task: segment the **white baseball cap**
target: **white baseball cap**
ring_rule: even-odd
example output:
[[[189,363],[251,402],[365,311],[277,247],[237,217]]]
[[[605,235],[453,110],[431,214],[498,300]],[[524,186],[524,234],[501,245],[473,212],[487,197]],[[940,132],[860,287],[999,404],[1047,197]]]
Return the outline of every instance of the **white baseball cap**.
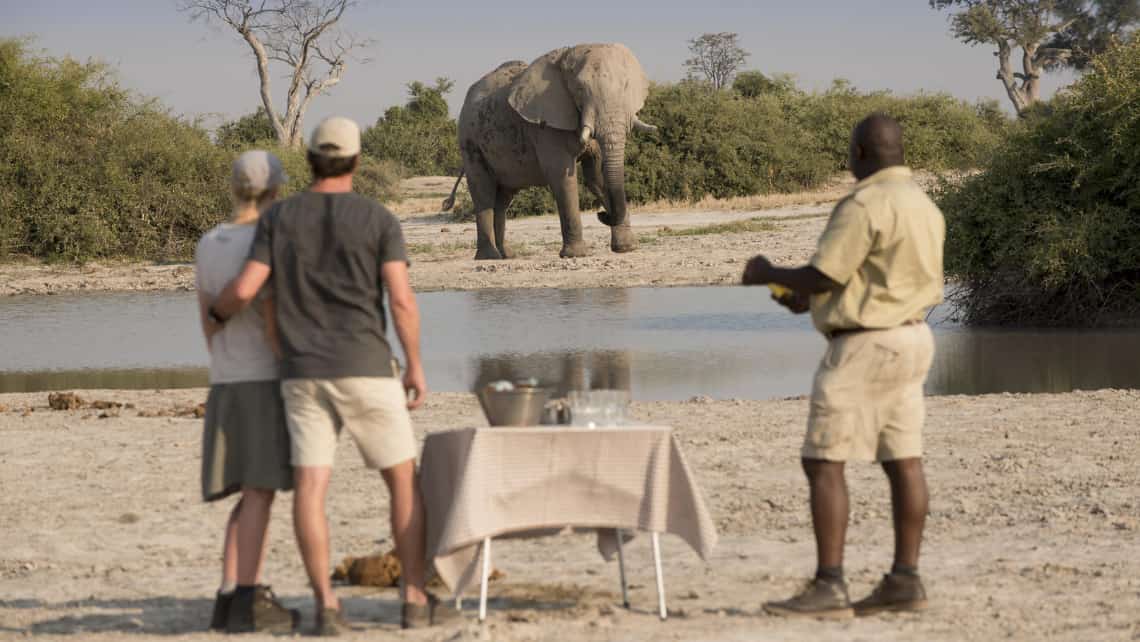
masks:
[[[344,117],[335,116],[327,118],[317,125],[311,136],[308,150],[314,154],[330,158],[349,158],[357,155],[361,152],[360,130],[356,122]]]
[[[250,150],[239,155],[232,163],[231,183],[235,190],[242,194],[254,196],[259,195],[270,189],[282,186],[287,182],[288,178],[279,159],[271,153],[263,150]]]

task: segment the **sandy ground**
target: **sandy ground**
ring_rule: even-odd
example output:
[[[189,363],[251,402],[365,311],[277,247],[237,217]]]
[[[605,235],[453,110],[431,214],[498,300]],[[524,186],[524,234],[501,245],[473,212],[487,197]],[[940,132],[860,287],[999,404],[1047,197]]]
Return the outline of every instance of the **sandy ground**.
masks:
[[[493,585],[489,621],[481,628],[474,620],[446,629],[403,634],[405,640],[1140,640],[1140,472],[1140,433],[1136,419],[1140,391],[1106,391],[1058,395],[931,398],[927,442],[932,501],[922,568],[932,602],[927,613],[879,616],[837,623],[764,616],[760,604],[793,593],[813,567],[813,546],[797,452],[806,410],[805,400],[636,403],[636,417],[675,426],[723,538],[707,565],[675,537],[663,538],[671,618],[663,624],[652,614],[655,601],[647,538],[639,538],[629,548],[633,612],[620,609],[616,565],[601,562],[587,537],[499,543],[495,562],[507,576]],[[177,406],[187,410],[204,399],[204,390],[173,391],[83,391],[83,397],[133,403],[123,410],[48,411],[45,393],[0,395],[0,596],[0,639],[134,640],[221,639],[204,631],[217,578],[221,528],[230,502],[207,505],[198,502],[200,419],[164,415]],[[380,480],[363,469],[348,440],[342,440],[329,510],[336,558],[387,548],[386,501]],[[853,597],[863,597],[888,565],[892,540],[885,480],[871,464],[850,466],[852,513],[846,564]],[[267,576],[287,604],[302,608],[311,623],[311,604],[292,539],[286,496],[273,517]],[[394,590],[341,588],[348,615],[362,629],[347,639],[370,639],[397,632],[397,602]],[[418,429],[430,431],[482,422],[471,395],[438,394],[416,416]]]
[[[474,261],[475,225],[471,222],[456,222],[452,215],[439,213],[439,205],[455,180],[449,177],[421,177],[405,181],[405,199],[391,207],[402,220],[412,264],[410,276],[417,291],[534,287],[539,288],[621,287],[720,284],[737,282],[747,259],[760,251],[779,261],[803,261],[809,258],[832,203],[842,196],[851,181],[841,181],[820,191],[797,194],[704,201],[692,204],[654,203],[640,208],[630,217],[641,246],[634,253],[616,254],[609,250],[610,230],[599,222],[593,212],[583,212],[584,235],[592,250],[591,256],[577,259],[559,259],[561,240],[558,217],[552,215],[509,220],[506,241],[518,257],[505,261]],[[161,290],[193,290],[194,272],[192,264],[162,264],[131,262],[93,262],[86,265],[46,265],[36,260],[0,263],[0,296],[22,294],[51,294],[84,291]],[[745,222],[751,231],[734,230],[716,226]]]

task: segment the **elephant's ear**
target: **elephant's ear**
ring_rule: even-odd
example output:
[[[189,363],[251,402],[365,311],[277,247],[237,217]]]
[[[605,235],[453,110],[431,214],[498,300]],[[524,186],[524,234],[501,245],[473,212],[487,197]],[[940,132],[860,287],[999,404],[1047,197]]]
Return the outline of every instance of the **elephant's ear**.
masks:
[[[521,74],[512,83],[508,98],[509,105],[525,120],[538,125],[569,131],[577,131],[580,126],[580,115],[576,104],[566,85],[564,74],[560,61],[567,49],[562,48],[550,52],[537,59]]]

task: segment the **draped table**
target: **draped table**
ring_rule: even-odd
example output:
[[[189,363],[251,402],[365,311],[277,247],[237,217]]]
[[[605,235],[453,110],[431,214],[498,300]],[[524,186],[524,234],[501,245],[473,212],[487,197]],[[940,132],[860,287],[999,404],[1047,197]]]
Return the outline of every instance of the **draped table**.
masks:
[[[669,426],[631,426],[588,428],[562,426],[470,428],[432,433],[425,438],[419,478],[426,510],[427,554],[440,578],[453,590],[457,601],[482,568],[480,588],[480,620],[485,619],[492,538],[546,536],[568,528],[597,530],[599,551],[606,560],[618,554],[624,600],[628,608],[622,545],[630,536],[627,531],[651,532],[656,574],[660,617],[666,617],[658,533],[677,534],[706,561],[717,540],[716,531],[693,475]]]

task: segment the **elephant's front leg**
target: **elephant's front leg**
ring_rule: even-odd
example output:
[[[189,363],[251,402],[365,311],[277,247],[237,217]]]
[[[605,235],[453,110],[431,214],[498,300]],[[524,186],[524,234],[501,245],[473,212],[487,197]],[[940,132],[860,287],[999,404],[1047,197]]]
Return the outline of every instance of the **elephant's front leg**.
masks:
[[[559,257],[566,258],[583,257],[589,254],[587,246],[584,240],[578,206],[578,188],[575,159],[571,156],[565,155],[553,160],[550,164],[544,164],[543,168],[557,205],[561,226],[563,242]]]

